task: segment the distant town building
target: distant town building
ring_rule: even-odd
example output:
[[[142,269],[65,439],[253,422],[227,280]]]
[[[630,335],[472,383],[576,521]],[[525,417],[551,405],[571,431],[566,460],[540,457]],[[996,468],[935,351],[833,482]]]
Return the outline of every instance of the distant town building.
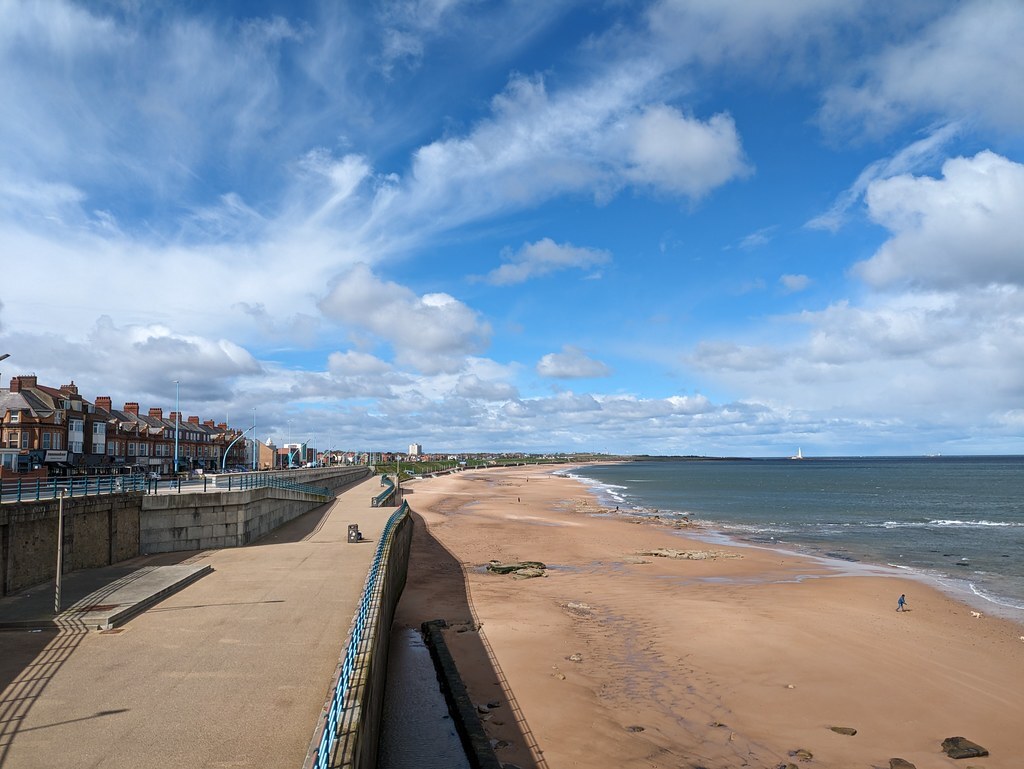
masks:
[[[409,445],[408,454],[409,457],[420,457],[422,454],[422,445],[418,443],[414,443]]]

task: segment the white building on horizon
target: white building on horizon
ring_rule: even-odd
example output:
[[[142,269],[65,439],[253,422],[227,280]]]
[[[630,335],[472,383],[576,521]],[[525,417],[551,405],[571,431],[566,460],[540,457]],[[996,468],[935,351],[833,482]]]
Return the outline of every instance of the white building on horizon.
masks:
[[[417,457],[422,455],[422,445],[417,443],[409,444],[408,455],[411,457]]]

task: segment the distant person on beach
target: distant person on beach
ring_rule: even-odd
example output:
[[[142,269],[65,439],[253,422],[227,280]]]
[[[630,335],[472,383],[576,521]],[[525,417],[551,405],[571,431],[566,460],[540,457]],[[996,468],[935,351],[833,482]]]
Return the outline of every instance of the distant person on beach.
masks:
[[[905,611],[906,598],[905,594],[901,594],[898,601],[897,611]]]

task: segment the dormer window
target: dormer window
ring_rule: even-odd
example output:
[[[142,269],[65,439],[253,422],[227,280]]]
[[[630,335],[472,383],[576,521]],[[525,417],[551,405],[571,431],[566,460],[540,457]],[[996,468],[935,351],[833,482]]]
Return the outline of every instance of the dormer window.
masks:
[[[10,411],[10,421],[12,424],[16,424],[20,422],[20,411]]]

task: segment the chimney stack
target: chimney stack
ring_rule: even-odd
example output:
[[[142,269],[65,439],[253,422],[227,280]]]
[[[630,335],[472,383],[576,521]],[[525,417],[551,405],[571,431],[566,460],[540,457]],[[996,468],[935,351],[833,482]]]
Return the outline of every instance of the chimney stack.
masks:
[[[132,414],[138,417],[139,411],[139,404],[136,402],[126,402],[123,409],[125,413]]]
[[[189,416],[187,421],[191,424],[197,425],[201,424],[198,416]]]
[[[149,409],[148,414],[149,417],[154,418],[161,420],[163,419],[163,413],[162,408],[157,407],[153,407]]]
[[[17,377],[12,377],[10,384],[10,393],[18,392],[24,389],[37,387],[37,379],[36,375],[22,375]]]
[[[112,399],[108,396],[98,396],[95,400],[95,404],[96,408],[104,410],[108,412],[112,411]]]

